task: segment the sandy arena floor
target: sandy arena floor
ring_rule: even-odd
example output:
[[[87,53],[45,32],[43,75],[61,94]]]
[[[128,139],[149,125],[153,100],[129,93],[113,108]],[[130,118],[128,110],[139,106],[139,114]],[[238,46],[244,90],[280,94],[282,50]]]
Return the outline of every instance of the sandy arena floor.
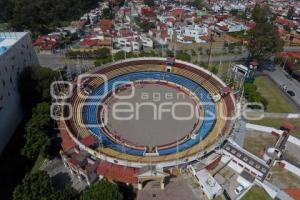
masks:
[[[135,91],[133,97],[123,100],[112,97],[108,100],[107,104],[109,109],[108,114],[108,126],[111,132],[115,133],[125,139],[137,145],[143,145],[152,147],[158,145],[162,145],[175,142],[179,139],[184,137],[194,130],[195,124],[197,123],[198,119],[196,115],[195,102],[191,97],[176,89],[165,85],[158,85],[153,83],[135,87]],[[186,117],[193,113],[189,120],[177,120],[172,113],[172,107],[175,102],[186,103],[193,105],[193,111],[186,105],[178,105],[174,106],[175,116],[180,117]],[[132,105],[134,111],[125,113],[115,112],[114,106],[118,109],[127,109],[129,108],[128,104]],[[159,107],[163,103],[169,104],[162,107],[170,111],[161,112],[161,116]],[[118,93],[119,96],[127,95],[131,93],[130,89]],[[116,118],[116,116],[121,117],[127,117],[131,116],[131,120],[121,120]],[[126,105],[120,104],[126,102]],[[200,127],[201,122],[199,124]]]

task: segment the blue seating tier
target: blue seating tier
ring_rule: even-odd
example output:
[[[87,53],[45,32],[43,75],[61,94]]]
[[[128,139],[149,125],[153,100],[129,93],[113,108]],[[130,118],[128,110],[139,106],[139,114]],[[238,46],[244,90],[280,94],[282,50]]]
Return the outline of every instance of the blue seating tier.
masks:
[[[83,120],[86,125],[91,125],[87,128],[91,131],[90,132],[99,138],[105,146],[109,147],[117,151],[133,155],[142,156],[145,151],[127,147],[114,142],[107,135],[103,133],[98,124],[97,115],[98,105],[102,104],[101,103],[101,99],[105,97],[105,95],[113,89],[113,86],[118,86],[123,84],[128,81],[147,80],[163,80],[171,82],[185,87],[191,91],[196,91],[195,94],[200,100],[203,105],[204,115],[204,119],[200,128],[197,133],[195,138],[190,138],[185,142],[176,146],[170,148],[159,150],[159,155],[164,155],[173,154],[177,152],[183,151],[197,144],[207,136],[213,127],[215,122],[215,118],[214,116],[216,111],[214,103],[212,99],[207,90],[206,90],[195,82],[185,77],[170,73],[164,72],[149,71],[145,72],[135,72],[127,74],[121,75],[110,80],[106,84],[102,84],[95,89],[91,95],[86,101],[88,103],[93,103],[90,105],[88,104],[83,107]],[[90,126],[94,124],[94,127]],[[99,96],[96,98],[94,97]]]

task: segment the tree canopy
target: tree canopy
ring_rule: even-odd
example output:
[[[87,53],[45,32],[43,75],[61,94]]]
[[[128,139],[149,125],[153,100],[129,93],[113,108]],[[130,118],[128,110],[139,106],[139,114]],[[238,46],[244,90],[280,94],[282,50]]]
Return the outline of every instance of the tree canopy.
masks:
[[[40,171],[36,173],[30,173],[26,175],[21,184],[16,187],[14,192],[13,195],[13,199],[16,200],[43,200],[50,199],[54,192],[50,178],[47,173],[43,171]]]
[[[176,59],[177,59],[189,62],[191,61],[191,56],[187,53],[181,51],[177,51],[179,52],[176,52]]]
[[[50,178],[46,171],[37,171],[39,172],[32,173],[28,173],[22,181],[22,183],[15,188],[13,195],[13,200],[66,200],[75,199],[76,195],[77,195],[76,191],[69,186],[68,186],[64,189],[60,191],[55,191]]]
[[[268,22],[268,20],[270,17],[271,12],[269,7],[267,5],[261,6],[258,4],[256,4],[252,11],[252,19],[257,23],[264,23]]]
[[[261,103],[263,104],[265,108],[267,107],[268,103],[267,99],[262,96],[257,90],[257,89],[256,85],[255,85],[251,83],[246,83],[244,86],[245,95],[246,99],[250,102]]]
[[[252,12],[252,19],[256,22],[256,26],[255,28],[248,31],[248,44],[247,46],[251,56],[256,58],[259,60],[263,60],[267,59],[275,53],[283,50],[284,41],[281,39],[276,28],[269,22],[270,16],[269,7],[267,6],[261,6],[257,4],[256,4]]]
[[[203,0],[193,0],[191,3],[191,5],[197,8],[197,9],[201,9],[203,6]]]
[[[22,150],[22,154],[26,156],[29,159],[33,159],[37,158],[40,153],[44,156],[45,156],[48,151],[50,144],[51,144],[50,139],[50,114],[50,108],[49,104],[44,102],[37,105],[33,110],[31,119],[30,119],[26,125],[25,130],[25,137],[26,141],[25,145]]]
[[[150,7],[154,7],[155,5],[155,4],[154,0],[144,0],[144,4]]]
[[[41,102],[46,101],[50,102],[51,98],[50,91],[50,87],[52,82],[58,79],[59,75],[59,72],[51,70],[51,69],[38,66],[31,66],[33,67],[28,67],[23,70],[20,76],[19,83],[19,89],[22,101],[23,107],[26,111],[31,111],[31,110],[36,104]]]
[[[295,13],[295,8],[292,6],[291,6],[288,11],[287,16],[288,19],[292,20],[293,19],[294,11]]]
[[[94,199],[117,200],[122,200],[123,198],[122,194],[120,193],[117,185],[104,180],[102,180],[97,183],[93,185],[83,192],[81,196],[80,195],[80,200],[90,200]]]
[[[2,14],[2,10],[0,10],[0,19],[2,18],[8,20],[16,31],[30,30],[35,35],[49,33],[47,32],[52,31],[58,26],[62,26],[64,22],[72,20],[77,19],[89,9],[98,4],[98,0],[13,0],[15,1],[8,0],[4,0],[3,5],[0,9],[4,9]]]
[[[279,52],[283,50],[284,42],[280,37],[276,29],[272,24],[268,23],[258,23],[255,28],[251,30],[247,33],[249,38],[247,47],[251,55],[259,60],[264,60],[270,58],[274,53]]]

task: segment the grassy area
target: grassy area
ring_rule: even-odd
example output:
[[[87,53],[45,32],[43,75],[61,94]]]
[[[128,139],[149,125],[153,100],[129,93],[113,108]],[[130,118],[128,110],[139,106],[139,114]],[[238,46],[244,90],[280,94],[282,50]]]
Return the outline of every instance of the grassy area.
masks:
[[[295,106],[290,104],[281,94],[281,93],[280,89],[276,87],[272,81],[266,76],[260,76],[258,77],[257,77],[254,83],[258,88],[258,90],[262,95],[264,97],[268,100],[267,112],[278,112],[285,113],[294,112],[295,108]]]
[[[242,198],[242,200],[271,200],[272,198],[261,188],[257,186],[253,186]]]
[[[292,173],[276,165],[271,170],[272,178],[271,176],[270,182],[276,185],[281,188],[299,188],[300,186],[300,177],[295,175]]]
[[[4,32],[9,30],[9,25],[6,23],[0,23],[0,32]]]
[[[256,120],[250,121],[248,122],[251,123],[261,125],[277,128],[279,128],[282,124],[285,120],[286,121],[294,125],[295,125],[296,129],[292,131],[291,130],[291,135],[296,136],[294,137],[300,138],[300,119],[280,119],[268,118],[264,118],[260,120]]]
[[[36,160],[33,167],[32,166],[31,173],[33,173],[37,172],[43,163],[45,159],[41,154],[40,154]]]
[[[276,142],[278,139],[279,138],[270,134],[261,133],[256,131],[248,131],[246,134],[246,136],[244,144],[244,148],[255,155],[259,157],[261,157],[261,152],[263,152],[265,148],[275,146]]]
[[[213,200],[223,200],[222,196],[218,196]]]
[[[220,64],[217,65],[219,70],[219,74],[223,74],[224,73],[230,68],[232,63],[230,62],[225,62],[221,64],[221,66],[218,65]]]

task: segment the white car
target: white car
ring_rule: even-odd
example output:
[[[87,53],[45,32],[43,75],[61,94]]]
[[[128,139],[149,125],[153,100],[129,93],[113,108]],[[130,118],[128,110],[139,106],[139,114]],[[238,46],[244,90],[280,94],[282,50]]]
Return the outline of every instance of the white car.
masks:
[[[235,193],[238,195],[245,189],[244,186],[240,185],[235,189]]]

